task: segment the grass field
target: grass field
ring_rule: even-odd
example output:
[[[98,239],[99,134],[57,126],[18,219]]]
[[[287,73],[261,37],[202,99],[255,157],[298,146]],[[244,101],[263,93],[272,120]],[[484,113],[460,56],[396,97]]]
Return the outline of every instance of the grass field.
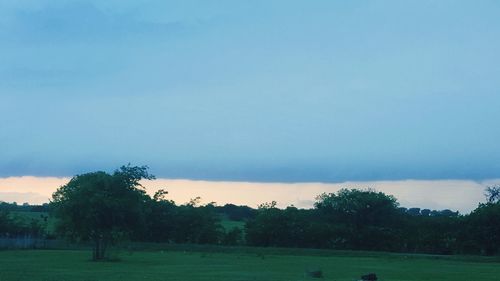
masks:
[[[227,219],[222,219],[221,222],[222,227],[227,231],[231,230],[234,228],[238,228],[242,230],[243,230],[245,226],[245,222],[241,221],[235,221]]]
[[[72,281],[117,280],[121,281],[136,280],[238,280],[242,281],[261,280],[316,280],[303,276],[307,269],[322,269],[325,280],[351,281],[358,279],[361,274],[376,272],[380,280],[421,281],[429,280],[444,281],[484,281],[499,280],[500,272],[500,264],[491,259],[475,257],[467,258],[381,254],[370,254],[347,252],[333,253],[329,256],[306,255],[311,252],[305,251],[303,255],[295,251],[293,255],[281,254],[194,252],[172,251],[153,251],[123,252],[119,254],[121,261],[113,262],[89,262],[90,251],[50,250],[26,250],[22,251],[0,251],[0,281],[24,280],[37,281]]]

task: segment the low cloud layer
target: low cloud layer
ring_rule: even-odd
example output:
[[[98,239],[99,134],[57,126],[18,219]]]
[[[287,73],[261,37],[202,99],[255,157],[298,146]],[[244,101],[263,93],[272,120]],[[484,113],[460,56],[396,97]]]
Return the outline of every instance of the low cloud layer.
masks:
[[[179,204],[186,203],[191,199],[200,196],[203,203],[215,202],[219,205],[230,203],[255,207],[262,203],[276,201],[279,207],[285,207],[291,205],[302,208],[311,208],[317,195],[324,193],[336,192],[341,188],[372,188],[395,196],[403,207],[415,207],[435,209],[445,209],[458,210],[462,213],[467,213],[476,208],[479,203],[485,201],[483,193],[486,186],[500,183],[500,180],[492,180],[481,182],[457,180],[422,181],[417,180],[395,181],[361,182],[347,182],[335,184],[317,183],[265,183],[204,181],[157,179],[158,180],[144,182],[148,193],[152,194],[157,190],[161,188],[169,191],[168,198]],[[38,204],[48,202],[51,195],[58,187],[68,182],[69,178],[10,177],[12,178],[0,178],[0,200],[4,201],[21,203],[26,202]]]

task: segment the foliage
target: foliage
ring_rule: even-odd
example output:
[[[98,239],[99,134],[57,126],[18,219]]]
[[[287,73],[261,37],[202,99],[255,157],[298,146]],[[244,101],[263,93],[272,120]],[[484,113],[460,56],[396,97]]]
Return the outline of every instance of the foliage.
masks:
[[[372,250],[444,254],[461,253],[478,253],[477,246],[475,249],[467,246],[465,241],[472,241],[479,238],[464,238],[466,231],[464,226],[471,223],[455,212],[448,210],[441,211],[416,208],[398,208],[398,203],[394,197],[373,190],[343,189],[336,193],[319,195],[313,210],[305,210],[289,207],[283,210],[276,208],[276,204],[272,202],[261,205],[257,212],[257,216],[246,223],[246,229],[247,244],[255,246],[330,248],[337,249]],[[482,228],[482,223],[478,223],[478,227]]]
[[[342,189],[336,193],[322,194],[317,197],[315,207],[331,221],[353,225],[357,227],[362,227],[368,225],[380,226],[385,225],[398,214],[398,205],[397,201],[393,196],[371,190],[347,189]]]
[[[342,189],[336,193],[324,194],[317,197],[315,205],[319,213],[326,223],[334,225],[333,239],[337,242],[334,243],[335,248],[373,250],[390,249],[395,246],[394,242],[396,237],[401,220],[401,215],[398,209],[398,203],[394,197],[383,193],[372,190],[346,189]]]
[[[146,194],[139,181],[143,178],[153,178],[144,167],[125,166],[111,174],[97,172],[77,176],[55,193],[51,205],[59,222],[59,233],[78,241],[91,241],[95,243],[94,258],[102,258],[107,245],[127,237],[135,241],[166,243],[241,245],[272,247],[319,248],[328,249],[391,251],[400,252],[445,254],[477,254],[492,255],[500,253],[500,229],[497,223],[500,219],[500,202],[482,203],[472,214],[463,216],[452,210],[435,210],[415,208],[401,208],[394,197],[371,189],[342,189],[336,193],[322,194],[317,197],[314,209],[299,209],[292,206],[280,210],[275,201],[261,204],[257,210],[249,207],[227,204],[221,207],[213,204],[201,204],[201,198],[197,197],[182,205],[177,205],[167,198],[168,192],[162,189],[151,197]],[[2,215],[0,219],[0,232],[7,227],[13,229],[13,217]],[[29,228],[17,228],[16,233],[27,233]],[[494,194],[494,188],[485,189],[486,194]],[[3,205],[8,208],[18,208],[18,205]]]
[[[222,243],[224,245],[232,246],[241,245],[244,243],[243,232],[243,230],[237,227],[236,227],[224,232]]]
[[[94,243],[93,259],[97,260],[104,259],[107,247],[121,238],[127,237],[133,230],[143,227],[145,219],[144,206],[148,198],[139,181],[143,179],[153,179],[154,177],[147,172],[147,167],[133,167],[129,165],[123,166],[112,174],[100,171],[74,176],[69,183],[59,188],[53,195],[51,204],[55,215],[58,219],[58,229],[61,234],[72,239],[84,241],[90,241]]]
[[[500,185],[494,185],[492,186],[488,186],[485,190],[485,196],[487,200],[488,203],[496,203],[500,201]]]
[[[500,202],[492,203],[481,204],[467,217],[467,241],[472,241],[474,245],[468,245],[470,246],[481,254],[492,255],[500,253]]]
[[[146,223],[144,227],[135,230],[133,239],[139,241],[162,242],[187,243],[200,244],[215,244],[220,243],[223,238],[224,232],[220,223],[220,219],[216,212],[214,204],[200,205],[201,198],[198,197],[191,200],[186,204],[178,206],[172,201],[166,198],[168,191],[160,190],[150,199],[145,204]]]
[[[27,220],[19,216],[14,215],[7,211],[0,211],[0,237],[9,237],[13,238],[22,236],[39,237],[44,237],[46,234],[46,224],[44,224],[38,220],[32,219]]]
[[[256,210],[247,206],[239,206],[232,204],[226,204],[222,207],[218,206],[216,208],[216,212],[222,214],[226,215],[230,220],[235,221],[243,221],[254,218],[256,214]]]
[[[216,213],[212,204],[197,207],[191,203],[179,206],[176,210],[176,216],[175,223],[176,229],[174,233],[173,241],[177,243],[186,243],[201,244],[220,243],[223,233],[223,229],[219,222],[220,220]]]
[[[46,203],[41,205],[31,205],[27,203],[23,203],[22,205],[19,205],[15,202],[11,203],[3,202],[0,201],[0,211],[21,212],[48,212],[49,208],[49,204]]]

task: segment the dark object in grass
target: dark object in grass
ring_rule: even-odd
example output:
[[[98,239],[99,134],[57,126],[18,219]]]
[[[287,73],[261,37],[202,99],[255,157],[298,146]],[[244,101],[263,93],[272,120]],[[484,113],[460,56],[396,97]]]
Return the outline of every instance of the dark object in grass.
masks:
[[[306,278],[307,277],[316,278],[323,278],[323,275],[322,270],[307,270],[305,273]]]
[[[373,273],[369,273],[369,274],[361,276],[361,280],[364,281],[374,281],[378,280],[377,275]]]

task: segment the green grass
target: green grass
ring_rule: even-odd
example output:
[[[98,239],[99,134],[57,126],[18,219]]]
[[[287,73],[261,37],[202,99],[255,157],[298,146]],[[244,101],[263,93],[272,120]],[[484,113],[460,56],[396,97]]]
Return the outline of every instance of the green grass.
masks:
[[[244,252],[234,252],[158,251],[120,252],[121,262],[90,262],[90,251],[48,250],[0,251],[0,281],[24,280],[37,281],[69,281],[118,280],[122,281],[135,280],[232,280],[248,281],[253,280],[315,280],[304,277],[304,272],[308,269],[321,268],[325,276],[324,280],[350,281],[355,280],[362,274],[373,272],[378,273],[380,280],[417,281],[433,280],[446,281],[476,281],[497,280],[500,273],[500,264],[497,260],[478,257],[452,257],[374,253],[340,252],[331,252],[329,256],[307,255],[314,252],[304,251],[302,256],[298,250],[293,255],[285,254],[266,254],[274,251],[260,251],[255,249],[256,253]],[[285,249],[275,251],[286,253]]]
[[[243,230],[245,226],[245,222],[243,221],[235,221],[227,219],[222,219],[221,222],[222,227],[227,231],[229,231],[233,229],[234,228],[238,228],[242,230]]]

